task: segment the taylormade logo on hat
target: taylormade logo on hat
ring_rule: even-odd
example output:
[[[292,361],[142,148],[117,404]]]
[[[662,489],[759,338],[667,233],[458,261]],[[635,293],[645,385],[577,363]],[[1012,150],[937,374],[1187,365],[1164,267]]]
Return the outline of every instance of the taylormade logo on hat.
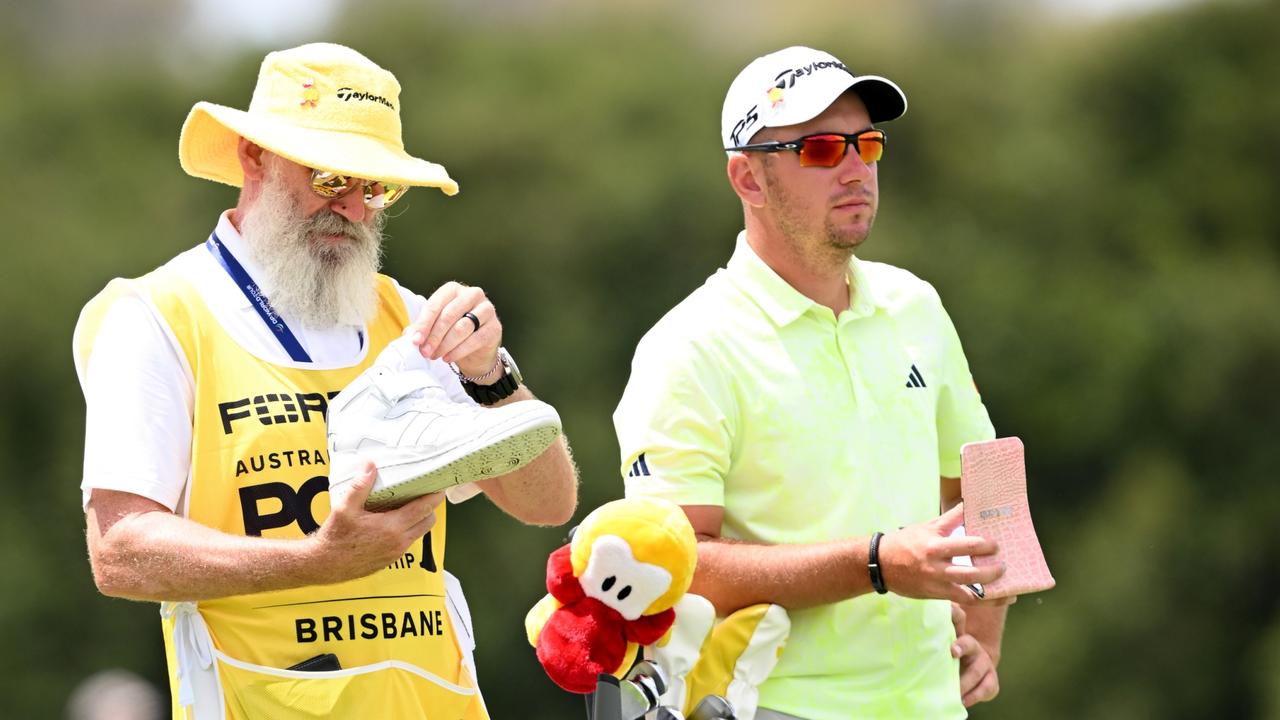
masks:
[[[404,149],[398,104],[401,87],[394,75],[354,50],[337,44],[314,43],[266,55],[247,111],[204,102],[196,103],[183,126],[178,156],[184,170],[195,176],[239,186],[244,181],[236,150],[241,137],[279,156],[308,167],[360,178],[414,186],[438,187],[449,196],[457,192],[457,185],[442,166],[409,155]]]
[[[350,87],[342,87],[337,90],[337,96],[344,101],[355,100],[368,100],[377,102],[393,110],[396,108],[392,102],[381,96],[367,92],[362,91],[358,91]]]
[[[733,81],[727,93],[722,112],[722,142],[725,150],[747,144],[760,129],[802,123],[820,114],[845,91],[853,89],[865,103],[873,123],[891,120],[901,116],[906,111],[906,97],[895,84],[882,77],[870,75],[856,76],[838,59],[827,53],[803,46],[793,46],[758,58],[745,67]]]

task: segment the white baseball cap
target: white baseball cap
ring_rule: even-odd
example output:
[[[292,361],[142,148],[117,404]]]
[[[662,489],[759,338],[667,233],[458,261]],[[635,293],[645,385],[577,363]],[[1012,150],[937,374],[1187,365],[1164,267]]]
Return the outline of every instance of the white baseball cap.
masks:
[[[905,113],[907,105],[905,94],[891,80],[875,75],[855,75],[840,61],[828,53],[802,46],[792,46],[755,59],[738,74],[727,92],[722,113],[722,139],[725,150],[748,144],[759,129],[802,123],[822,113],[844,92],[852,88],[863,101],[873,123],[896,119]]]

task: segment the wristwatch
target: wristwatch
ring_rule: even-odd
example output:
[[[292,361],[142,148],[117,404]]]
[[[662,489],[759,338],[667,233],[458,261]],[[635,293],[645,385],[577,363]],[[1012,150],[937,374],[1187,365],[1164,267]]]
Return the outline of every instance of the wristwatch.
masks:
[[[519,387],[523,378],[518,367],[509,352],[503,347],[498,347],[497,360],[493,369],[480,376],[468,377],[458,371],[458,375],[464,390],[473,400],[482,405],[492,405],[512,395]],[[496,380],[489,380],[495,374],[499,374]]]

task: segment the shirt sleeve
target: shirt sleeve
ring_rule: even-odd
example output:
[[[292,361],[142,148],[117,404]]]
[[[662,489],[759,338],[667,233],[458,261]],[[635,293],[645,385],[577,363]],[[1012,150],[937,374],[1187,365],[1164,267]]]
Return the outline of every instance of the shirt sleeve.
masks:
[[[724,480],[730,468],[737,406],[712,362],[688,341],[663,340],[652,332],[641,341],[633,361],[631,376],[613,417],[619,441],[626,497],[660,497],[680,505],[724,505]]]
[[[973,378],[958,335],[951,320],[939,301],[939,332],[942,337],[943,382],[939,390],[937,414],[937,430],[940,472],[945,477],[961,477],[960,449],[964,444],[994,439],[995,431]]]
[[[86,507],[93,489],[122,491],[145,497],[177,511],[190,473],[190,452],[192,436],[193,381],[179,352],[149,305],[136,296],[125,295],[115,300],[103,319],[82,375],[82,388],[86,402],[86,426],[82,502]]]

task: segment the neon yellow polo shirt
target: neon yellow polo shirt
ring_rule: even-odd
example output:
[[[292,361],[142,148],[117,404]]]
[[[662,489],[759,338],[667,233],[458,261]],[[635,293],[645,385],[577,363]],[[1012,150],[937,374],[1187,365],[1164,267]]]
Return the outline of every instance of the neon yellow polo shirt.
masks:
[[[723,537],[759,543],[812,543],[885,531],[937,517],[940,503],[939,476],[959,477],[961,445],[994,437],[994,430],[973,382],[957,333],[931,284],[890,265],[853,259],[850,264],[851,307],[839,315],[803,296],[768,267],[748,246],[742,233],[730,262],[658,322],[637,346],[630,380],[614,415],[628,496],[660,497],[684,505],[724,506]],[[959,700],[958,665],[948,651],[954,636],[948,602],[906,599],[892,594],[870,594],[826,606],[791,612],[792,633],[770,678],[761,687],[759,705],[812,720],[860,718],[959,718],[967,715]]]

